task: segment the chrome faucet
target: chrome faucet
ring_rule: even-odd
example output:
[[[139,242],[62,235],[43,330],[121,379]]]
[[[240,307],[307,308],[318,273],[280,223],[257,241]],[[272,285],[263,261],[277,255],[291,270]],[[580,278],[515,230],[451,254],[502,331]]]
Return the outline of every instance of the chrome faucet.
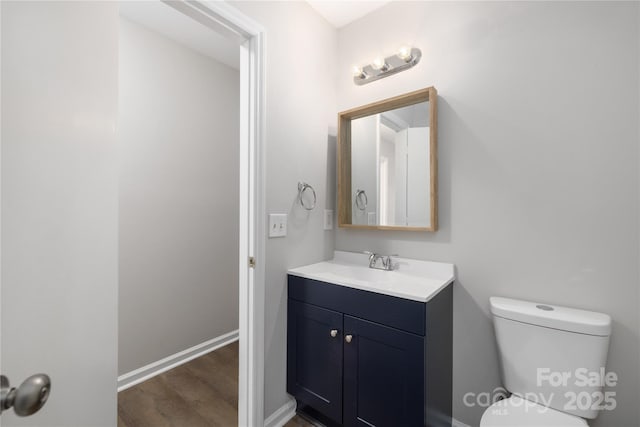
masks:
[[[394,270],[395,266],[393,262],[392,256],[399,256],[397,255],[384,255],[366,251],[364,253],[369,255],[369,268],[390,271]],[[378,261],[380,260],[382,265],[378,267]]]

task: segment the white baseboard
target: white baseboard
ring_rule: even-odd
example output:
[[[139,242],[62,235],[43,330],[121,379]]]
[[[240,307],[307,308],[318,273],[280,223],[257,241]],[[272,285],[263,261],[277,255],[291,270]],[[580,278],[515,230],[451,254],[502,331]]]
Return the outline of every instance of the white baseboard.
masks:
[[[281,427],[294,417],[296,413],[296,400],[292,397],[289,396],[289,400],[282,406],[272,413],[264,422],[264,427]]]
[[[239,335],[239,331],[235,330],[192,347],[122,375],[117,378],[117,392],[122,391],[187,362],[238,340]]]
[[[452,421],[452,427],[471,427],[471,426],[462,422],[457,420],[458,419],[453,418]]]

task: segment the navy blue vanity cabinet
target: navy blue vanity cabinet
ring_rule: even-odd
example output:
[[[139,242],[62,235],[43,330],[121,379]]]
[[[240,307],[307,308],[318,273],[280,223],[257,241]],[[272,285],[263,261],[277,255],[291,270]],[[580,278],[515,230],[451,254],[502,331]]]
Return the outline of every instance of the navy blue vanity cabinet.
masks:
[[[330,426],[398,427],[403,426],[450,426],[452,399],[452,284],[448,286],[426,303],[346,287],[290,275],[288,279],[288,330],[287,391],[297,399],[299,408]]]

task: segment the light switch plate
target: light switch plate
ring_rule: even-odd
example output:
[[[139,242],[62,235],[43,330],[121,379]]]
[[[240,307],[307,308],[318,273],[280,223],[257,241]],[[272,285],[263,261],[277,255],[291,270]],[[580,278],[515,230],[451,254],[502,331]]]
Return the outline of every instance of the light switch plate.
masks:
[[[287,214],[269,214],[269,237],[285,237],[287,233]]]
[[[333,228],[333,210],[325,209],[324,212],[324,230],[332,230]]]

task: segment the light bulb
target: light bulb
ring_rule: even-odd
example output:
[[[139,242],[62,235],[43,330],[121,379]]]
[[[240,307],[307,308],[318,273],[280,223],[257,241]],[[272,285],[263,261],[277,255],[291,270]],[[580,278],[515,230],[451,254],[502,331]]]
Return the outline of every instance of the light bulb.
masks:
[[[372,68],[373,68],[376,70],[384,70],[387,66],[386,62],[385,62],[384,58],[380,57],[376,57],[378,58],[375,58],[372,64]]]
[[[362,77],[364,73],[363,74],[363,70],[360,67],[356,66],[354,66],[352,70],[353,76],[356,77]]]
[[[406,62],[408,62],[412,59],[411,48],[407,46],[404,46],[399,49],[398,54],[399,57]]]

